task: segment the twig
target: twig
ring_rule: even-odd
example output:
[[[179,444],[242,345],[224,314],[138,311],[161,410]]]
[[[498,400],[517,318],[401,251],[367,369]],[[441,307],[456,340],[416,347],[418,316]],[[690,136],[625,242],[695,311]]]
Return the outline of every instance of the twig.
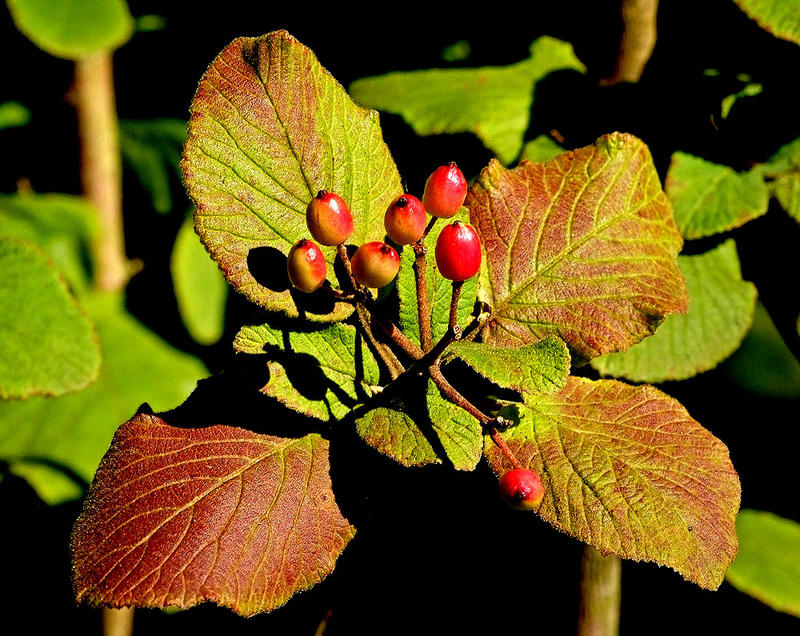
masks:
[[[430,315],[429,300],[427,282],[427,264],[426,257],[427,249],[424,243],[424,236],[413,246],[415,257],[414,267],[418,309],[418,317],[420,341],[424,351],[430,350],[432,345],[432,333],[430,319]]]
[[[618,635],[621,595],[621,560],[615,556],[603,556],[591,546],[584,547],[581,563],[581,592],[578,627],[578,636],[614,636]]]
[[[463,284],[463,281],[453,281],[452,286],[452,293],[448,325],[450,330],[456,331],[459,338],[461,334],[459,325],[458,327],[458,305]]]
[[[607,84],[616,84],[622,82],[638,82],[655,46],[657,34],[656,20],[658,7],[658,0],[622,0],[621,10],[623,25],[615,71],[612,76],[602,83]]]
[[[134,607],[129,607],[120,609],[104,608],[102,614],[102,631],[104,636],[129,636],[133,633],[134,611]]]

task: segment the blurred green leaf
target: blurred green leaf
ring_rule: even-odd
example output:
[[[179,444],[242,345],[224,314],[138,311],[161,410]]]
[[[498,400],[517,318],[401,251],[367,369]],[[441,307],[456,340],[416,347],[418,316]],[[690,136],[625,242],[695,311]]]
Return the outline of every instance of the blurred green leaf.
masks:
[[[800,45],[800,3],[795,0],[733,0],[746,14],[763,28],[775,36],[795,43]]]
[[[225,323],[225,315],[228,287],[220,270],[207,253],[194,229],[193,221],[190,215],[184,222],[178,232],[173,249],[171,261],[171,271],[177,303],[183,322],[192,338],[200,344],[209,345],[218,341],[223,334]]]
[[[92,326],[70,293],[64,281],[47,257],[32,244],[0,237],[0,365],[0,398],[26,398],[37,395],[56,396],[82,389],[97,378],[100,367],[100,352]]]
[[[526,143],[522,150],[520,160],[527,160],[533,162],[545,162],[565,152],[563,148],[549,137],[544,135],[541,135]]]
[[[471,44],[466,40],[460,40],[445,47],[442,51],[442,60],[449,62],[457,62],[466,60],[469,56],[471,52]]]
[[[115,49],[127,42],[134,30],[134,21],[124,0],[6,0],[16,27],[37,46],[53,56],[71,59],[77,59],[99,51]]]
[[[763,90],[763,85],[756,83],[748,83],[740,90],[723,98],[720,109],[722,119],[727,119],[734,104],[743,97],[750,97],[759,95]]]
[[[167,21],[166,17],[154,14],[146,14],[135,17],[136,31],[141,32],[150,32],[159,31],[165,29],[167,25]]]
[[[21,104],[17,102],[9,101],[0,103],[0,130],[8,128],[26,126],[30,120],[30,112]]]
[[[67,468],[86,481],[90,481],[118,426],[129,419],[144,401],[157,410],[165,410],[176,406],[186,398],[198,380],[208,375],[205,367],[195,358],[174,349],[143,326],[125,311],[120,296],[97,295],[84,299],[84,308],[95,323],[103,355],[103,366],[98,380],[87,389],[57,398],[35,398],[22,402],[0,402],[0,458],[12,464],[27,462],[26,475],[35,470],[41,474],[31,480],[44,500],[54,503],[62,502],[65,491],[63,481],[51,483],[47,475],[52,473],[52,468],[36,465],[44,460]]]
[[[800,524],[768,512],[744,509],[740,511],[737,520],[737,532],[739,540],[739,553],[726,574],[727,581],[741,591],[759,600],[774,609],[800,617]]]
[[[522,147],[524,134],[528,127],[535,84],[553,71],[569,69],[584,72],[586,67],[576,57],[570,44],[544,35],[533,42],[529,59],[507,66],[464,69],[436,69],[391,73],[381,76],[358,79],[350,85],[350,92],[356,101],[369,107],[400,115],[410,124],[418,135],[472,132],[505,163],[510,163],[519,153]]]

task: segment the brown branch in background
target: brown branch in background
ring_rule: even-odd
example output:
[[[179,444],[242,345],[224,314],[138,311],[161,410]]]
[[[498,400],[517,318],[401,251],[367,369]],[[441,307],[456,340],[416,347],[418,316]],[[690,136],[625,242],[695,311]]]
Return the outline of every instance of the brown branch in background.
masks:
[[[619,558],[612,555],[603,557],[595,548],[587,545],[584,549],[581,562],[581,585],[578,629],[577,636],[616,636],[619,631],[619,625],[621,594],[621,563]]]
[[[133,631],[134,608],[132,607],[118,609],[108,608],[103,608],[102,619],[102,632],[104,636],[130,636]]]
[[[94,246],[95,286],[103,291],[121,291],[126,285],[133,268],[126,258],[122,214],[121,162],[119,143],[119,129],[114,96],[112,52],[106,50],[78,60],[75,64],[74,81],[74,96],[81,150],[81,177],[84,193],[97,209],[100,231]]]
[[[622,0],[621,12],[622,16],[622,31],[618,56],[615,70],[612,76],[602,83],[610,85],[625,82],[635,83],[639,81],[646,65],[650,58],[656,42],[657,34],[656,20],[658,7],[658,0]]]

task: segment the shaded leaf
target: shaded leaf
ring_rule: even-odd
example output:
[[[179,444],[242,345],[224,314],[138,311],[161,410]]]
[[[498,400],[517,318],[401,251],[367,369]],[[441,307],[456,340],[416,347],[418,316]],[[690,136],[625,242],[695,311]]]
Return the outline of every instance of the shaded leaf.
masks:
[[[741,591],[761,601],[773,609],[800,617],[800,524],[768,512],[753,510],[742,510],[737,519],[737,532],[740,542],[738,555],[726,574],[727,581]]]
[[[257,434],[227,425],[188,429],[172,427],[153,415],[139,415],[119,428],[98,470],[83,511],[74,528],[71,544],[76,597],[95,605],[160,607],[167,606],[187,607],[210,600],[246,616],[280,607],[295,593],[312,587],[331,572],[338,556],[356,532],[335,504],[329,473],[328,442],[316,434],[292,439]]]
[[[565,149],[549,137],[544,135],[541,135],[526,143],[523,148],[521,153],[520,160],[526,160],[532,162],[545,162],[565,152]]]
[[[200,344],[210,345],[218,341],[224,330],[226,304],[228,287],[219,269],[207,253],[195,232],[192,218],[188,217],[179,230],[174,244],[170,266],[177,303],[183,322],[192,338]]]
[[[235,338],[234,347],[239,352],[253,354],[267,354],[270,379],[262,392],[277,399],[288,407],[306,415],[324,420],[340,419],[348,415],[357,403],[371,396],[379,380],[379,367],[353,326],[341,324],[334,324],[322,330],[309,332],[282,331],[263,324],[242,327]]]
[[[30,120],[30,112],[20,103],[12,101],[0,103],[0,130],[8,128],[19,127],[27,125]]]
[[[389,203],[402,192],[398,172],[380,134],[378,114],[355,105],[334,78],[319,64],[312,52],[283,30],[257,38],[238,38],[223,50],[202,78],[192,104],[189,137],[182,165],[189,193],[196,205],[195,222],[200,236],[228,279],[240,292],[268,309],[296,316],[302,312],[311,320],[329,321],[344,318],[352,312],[352,306],[342,302],[319,308],[297,307],[306,295],[292,296],[285,273],[285,256],[295,242],[308,235],[305,219],[306,205],[320,189],[332,190],[344,198],[353,212],[355,227],[352,245],[384,238],[383,216]],[[334,248],[323,248],[329,264],[327,277],[334,283]]]
[[[367,106],[402,116],[418,135],[472,132],[505,163],[511,162],[519,153],[522,147],[524,134],[528,127],[535,83],[553,71],[570,69],[582,72],[586,69],[576,57],[570,44],[544,35],[533,42],[529,59],[507,66],[464,69],[435,69],[391,73],[381,76],[359,79],[351,84],[350,90],[355,100]]]
[[[12,239],[0,237],[0,367],[0,398],[25,398],[36,395],[57,396],[84,388],[98,377],[101,355],[92,324],[83,313],[61,277],[46,256],[31,244]]]
[[[740,484],[724,445],[696,422],[678,402],[650,386],[633,387],[613,380],[590,381],[572,376],[563,391],[552,395],[525,395],[525,405],[519,408],[521,423],[504,434],[504,438],[522,465],[536,470],[542,477],[546,493],[537,514],[557,528],[607,553],[636,560],[652,561],[671,567],[687,579],[707,589],[717,589],[738,549],[734,524],[740,498]],[[486,442],[487,456],[495,472],[499,475],[512,467],[492,443]]]
[[[682,235],[689,239],[700,238],[735,228],[766,213],[768,205],[767,191],[759,174],[755,172],[739,173],[728,167],[710,162],[682,152],[677,152],[673,154],[666,181],[666,192],[673,206],[676,223]]]
[[[758,83],[751,82],[747,79],[747,83],[738,91],[728,95],[721,100],[720,109],[720,113],[722,120],[727,119],[734,104],[741,99],[745,97],[752,97],[761,94],[763,90],[763,85]]]
[[[735,243],[731,238],[707,253],[695,256],[678,256],[678,264],[684,276],[689,292],[689,308],[686,314],[669,316],[654,334],[624,352],[614,353],[592,360],[592,366],[605,375],[620,376],[639,382],[661,382],[667,380],[682,380],[713,368],[737,349],[751,325],[757,294],[754,284],[742,280]]]
[[[480,236],[486,257],[482,265],[479,298],[491,307],[491,317],[484,324],[482,335],[489,344],[517,347],[555,334],[565,340],[580,362],[613,351],[625,349],[653,332],[667,314],[686,311],[686,287],[674,260],[682,244],[646,145],[631,135],[616,133],[599,138],[595,145],[568,152],[545,163],[524,163],[509,171],[493,160],[470,188],[466,200],[472,222]]]
[[[793,0],[733,0],[746,14],[763,28],[775,36],[795,43],[800,45],[800,3]]]
[[[456,470],[469,471],[474,470],[482,456],[484,443],[482,427],[476,419],[446,399],[432,380],[428,379],[427,404],[429,417],[434,430],[446,455]]]
[[[0,402],[0,458],[14,462],[35,458],[39,465],[44,461],[66,468],[89,482],[120,421],[124,421],[145,401],[158,410],[173,408],[183,401],[207,371],[197,359],[172,348],[124,311],[121,298],[114,296],[88,296],[82,301],[87,313],[94,323],[98,334],[103,360],[100,376],[94,384],[84,390],[56,398],[34,398],[21,402]],[[65,490],[58,485],[50,492],[50,482],[43,479],[34,482],[34,486],[48,488],[39,492],[43,499],[57,504]],[[38,471],[42,469],[37,465],[29,468]]]
[[[16,27],[37,46],[52,55],[69,59],[76,59],[99,51],[115,49],[127,42],[133,32],[134,22],[125,0],[6,0]]]
[[[767,186],[771,194],[776,198],[783,209],[800,224],[800,137],[782,147],[764,164],[758,166],[753,170],[767,179]]]

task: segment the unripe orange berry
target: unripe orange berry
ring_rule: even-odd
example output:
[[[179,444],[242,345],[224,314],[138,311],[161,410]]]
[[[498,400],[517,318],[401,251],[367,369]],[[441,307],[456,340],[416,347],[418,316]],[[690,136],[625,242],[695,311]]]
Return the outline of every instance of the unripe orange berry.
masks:
[[[427,222],[426,212],[421,201],[412,195],[404,194],[393,201],[389,206],[385,215],[384,223],[387,234],[396,244],[403,245],[414,243],[420,239],[424,233]]]
[[[307,226],[314,239],[323,245],[332,246],[344,243],[353,233],[353,217],[345,201],[337,194],[324,190],[320,190],[307,206],[306,215]]]
[[[351,262],[353,274],[358,282],[368,287],[379,288],[386,286],[395,278],[399,270],[400,262],[397,252],[390,246],[382,242],[369,242],[360,246],[352,257]]]
[[[287,258],[287,272],[292,286],[303,292],[310,293],[318,289],[326,279],[327,265],[322,250],[314,242],[307,239],[300,239],[291,249]]]

